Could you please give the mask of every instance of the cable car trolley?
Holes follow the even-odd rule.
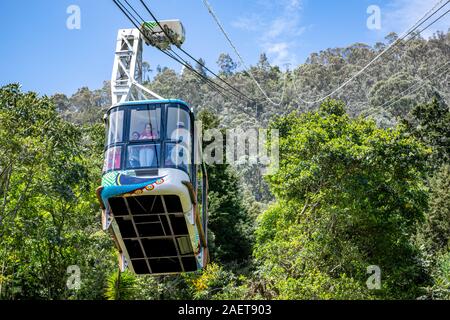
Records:
[[[142,85],[142,62],[143,32],[137,29],[124,29],[119,31],[111,84],[113,105],[105,114],[106,139],[102,182],[96,193],[102,209],[102,228],[111,232],[119,254],[119,263],[121,272],[127,268],[137,274],[171,274],[196,271],[205,267],[209,259],[207,233],[207,196],[208,188],[206,167],[201,163],[201,144],[196,140],[195,119],[193,111],[184,101],[164,99]],[[184,29],[178,20],[160,21],[164,27],[172,31],[173,38],[184,40]],[[162,33],[158,34],[153,30],[152,44],[167,48],[167,37]],[[156,24],[147,22],[142,28],[148,28]]]

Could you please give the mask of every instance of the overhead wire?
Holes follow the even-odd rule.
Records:
[[[416,83],[408,88],[397,95],[397,99],[393,98],[383,104],[383,105],[379,106],[379,108],[384,108],[389,107],[396,103],[405,97],[405,95],[409,95],[417,91],[425,86],[425,84],[419,85],[422,82],[424,82],[433,76],[441,70],[444,69],[444,72],[446,72],[450,63],[450,61],[448,61],[443,65],[442,65],[426,77],[423,79],[421,79]],[[445,73],[441,72],[437,77],[441,77],[440,76]],[[413,91],[409,92],[411,89],[413,89]],[[419,87],[415,88],[413,88],[417,86]]]
[[[223,97],[228,98],[227,94],[230,94],[239,99],[242,97],[237,96],[235,93],[228,90],[206,77],[205,77],[186,62],[179,59],[172,54],[161,49],[157,48],[161,52],[182,65],[186,68],[192,72],[201,80],[206,84],[223,96]],[[148,37],[143,33],[140,27],[139,22],[124,5],[120,0],[112,0],[116,5],[122,12],[139,31],[143,37],[149,41]],[[128,6],[130,4],[127,2]]]
[[[201,80],[211,88],[220,93],[225,97],[228,98],[226,94],[227,93],[232,95],[236,98],[240,99],[240,97],[234,93],[229,91],[221,86],[210,79],[205,77],[199,72],[192,67],[188,62],[184,60],[172,50],[167,51],[169,52],[163,51],[161,51],[175,61],[177,62],[190,71]]]
[[[272,100],[267,94],[248,67],[238,50],[231,40],[228,34],[225,30],[217,15],[215,13],[211,5],[207,0],[203,0],[203,2],[210,14],[212,16],[219,28],[222,32],[230,45],[233,49],[244,67],[259,90],[270,103],[276,106],[280,106],[284,99],[284,95],[286,90],[287,79],[287,75],[285,75],[285,80],[283,92],[279,102],[277,103]]]
[[[157,49],[163,53],[176,61],[181,64],[188,69],[193,72],[196,76],[200,76],[201,80],[214,89],[214,90],[219,92],[220,94],[226,98],[228,98],[228,96],[223,92],[217,88],[216,89],[217,84],[213,82],[209,79],[207,78],[203,78],[202,75],[197,72],[189,65],[184,64],[183,62],[179,60],[169,53],[165,51],[158,48]],[[137,20],[123,4],[116,0],[113,0],[114,2],[135,27],[137,28],[143,37],[149,41],[147,37],[142,31],[139,26],[139,22],[136,22]]]
[[[368,64],[346,81],[337,88],[319,99],[312,101],[310,101],[299,98],[300,101],[306,104],[315,104],[323,101],[332,96],[350,83],[355,79],[365,72],[371,65],[377,61],[392,48],[397,45],[400,41],[404,39],[412,33],[416,29],[421,26],[424,22],[428,20],[441,9],[447,5],[450,1],[448,0],[439,9],[435,10],[444,0],[441,0],[429,11],[417,22],[407,31],[405,35],[395,41],[368,63]],[[229,43],[243,64],[246,65],[236,47],[231,40],[217,16],[214,12],[211,6],[207,0],[202,0],[207,9],[211,15]],[[435,11],[433,14],[423,21],[422,21],[431,11]],[[258,82],[254,79],[258,85],[261,91],[263,91],[261,87]],[[268,95],[264,92],[265,96]],[[441,17],[436,20],[438,20],[443,17]]]
[[[321,98],[315,101],[306,101],[300,98],[298,99],[304,103],[313,104],[323,101],[333,95],[347,85],[371,66],[375,62],[399,43],[414,32],[418,28],[448,4],[450,0],[447,0],[442,6],[435,10],[445,0],[441,0],[409,29],[405,33],[404,35],[395,41],[372,60],[363,68],[357,73],[332,92]],[[245,97],[250,101],[254,101],[238,90],[229,84],[186,51],[179,46],[177,48],[212,74],[229,86],[234,92],[228,90],[197,71],[184,59],[172,49],[167,52],[158,48],[162,52],[185,67],[192,72],[209,86],[221,94],[226,97],[226,94],[219,89],[221,89],[239,99]],[[207,0],[203,0],[208,9],[215,19],[225,36],[245,67],[247,67],[241,56],[222,26]],[[170,36],[150,9],[143,0],[140,0],[143,5],[170,41],[173,42]],[[149,40],[135,23],[131,17],[137,20],[123,5],[123,10],[116,0],[113,0],[128,18],[140,31],[147,40]],[[434,24],[450,11],[448,10],[413,36],[408,39],[406,43],[410,41]],[[275,103],[269,98],[256,79],[253,79],[265,96],[272,104],[279,105],[283,102],[281,98],[280,103]],[[138,15],[142,22],[146,22],[129,3],[127,0],[124,0],[130,7],[134,13]],[[252,74],[249,72],[250,76],[254,78]],[[432,12],[431,16],[427,16]],[[287,73],[285,81],[287,80]],[[240,94],[241,96],[235,95]]]
[[[227,86],[245,98],[250,101],[254,101],[245,94],[230,84],[200,61],[194,57],[188,52],[180,46],[176,46],[177,48],[191,59],[201,66],[211,74],[226,85]],[[143,6],[164,33],[169,40],[173,43],[174,42],[171,38],[171,36],[161,24],[160,22],[152,11],[145,2],[144,0],[140,0]]]
[[[204,77],[201,73],[196,70],[185,60],[177,53],[171,49],[169,51],[175,60],[180,62],[181,63],[185,66],[188,66],[189,70],[197,73]],[[225,88],[215,82],[213,82],[214,84],[215,85],[224,90],[228,92],[234,96],[239,99],[243,98],[237,94],[239,94],[240,93],[231,92],[229,91]]]
[[[145,34],[141,31],[139,24],[139,22],[135,20],[131,13],[127,10],[123,4],[116,0],[112,0],[118,7],[122,12],[139,31],[144,38],[148,41],[150,41],[149,40]],[[170,54],[162,50],[159,50],[163,53],[176,61],[181,64],[184,64]],[[223,94],[223,92],[219,91],[219,93]],[[184,67],[189,68],[189,65]],[[214,89],[218,91],[216,88]],[[208,84],[210,83],[205,82]]]
[[[448,10],[442,14],[432,22],[428,24],[428,25],[408,39],[404,44],[405,45],[409,43],[411,41],[416,38],[426,30],[437,22],[450,12],[450,10]],[[293,70],[292,72],[293,76],[293,80],[294,88],[295,90],[295,84],[296,80],[295,71]],[[298,96],[299,101],[304,102],[306,102],[304,100],[299,97]],[[432,16],[438,12],[435,12],[435,13],[425,20],[424,22],[430,18]],[[396,49],[398,50],[399,48],[397,47]],[[401,59],[403,56],[399,58]],[[393,52],[389,53],[392,54]],[[442,0],[441,3],[443,2]],[[446,1],[449,2],[450,2],[450,1]]]
[[[126,15],[129,20],[133,23],[134,26],[139,25],[139,20],[130,12],[128,8],[121,3],[119,5],[119,2],[115,0],[112,1],[117,5],[124,15]],[[131,7],[128,2],[127,0],[124,0],[127,4]]]
[[[379,54],[372,60],[363,68],[355,74],[348,80],[339,86],[338,88],[316,100],[310,101],[298,97],[298,100],[306,104],[315,104],[323,101],[332,96],[339,91],[345,87],[355,79],[361,75],[365,71],[393,48],[397,46],[400,42],[410,35],[418,28],[438,12],[450,2],[450,0],[446,0],[445,4],[440,7],[436,9],[444,0],[441,0],[430,10],[410,28],[407,30],[403,36],[398,38]],[[447,11],[419,32],[408,39],[405,43],[406,44],[439,20],[450,11]],[[428,15],[432,12],[433,12],[429,17]]]
[[[128,1],[129,0],[124,0],[125,2],[131,9],[139,18],[141,21],[145,21],[142,17],[135,9]]]

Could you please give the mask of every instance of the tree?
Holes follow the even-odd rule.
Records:
[[[319,111],[300,115],[292,114],[274,121],[273,127],[280,129],[280,170],[268,179],[278,202],[262,216],[257,233],[256,257],[259,261],[266,280],[269,294],[273,291],[282,298],[367,298],[372,297],[395,298],[416,298],[419,294],[421,285],[426,284],[426,275],[421,265],[419,252],[412,239],[419,224],[423,221],[426,204],[426,195],[423,180],[425,170],[426,150],[419,142],[405,134],[404,129],[386,130],[377,128],[374,122],[361,119],[351,119],[346,113],[343,103],[331,100],[322,104]],[[367,269],[371,264],[381,267],[383,283],[380,291],[370,291],[366,289]]]
[[[92,232],[92,227],[97,225],[99,217],[99,208],[96,202],[94,189],[101,170],[101,153],[96,149],[95,136],[90,132],[62,119],[51,100],[46,97],[40,98],[33,92],[22,93],[18,85],[8,85],[0,89],[0,142],[2,149],[0,156],[0,278],[1,288],[0,297],[8,299],[42,298],[53,299],[84,297],[97,298],[102,295],[102,286],[96,287],[97,281],[104,279],[102,275],[110,266],[112,247],[109,238],[102,233]],[[67,271],[69,266],[77,266],[81,273],[82,280],[80,291],[72,290],[67,285],[69,275]],[[88,291],[84,286],[94,284]]]
[[[108,300],[133,300],[136,294],[136,279],[134,275],[127,271],[123,272],[117,271],[110,275],[108,281],[108,285],[106,290],[105,295]]]
[[[209,186],[209,228],[212,234],[210,251],[213,258],[221,263],[242,262],[250,259],[253,234],[253,222],[248,207],[244,204],[241,183],[234,169],[227,164],[216,164],[207,166]],[[207,111],[202,111],[198,116],[198,120],[202,121],[204,130],[213,129],[218,128],[219,122],[217,118],[211,113]]]
[[[244,299],[248,297],[247,279],[243,276],[238,277],[230,271],[215,263],[210,263],[201,274],[187,274],[185,277],[190,289],[192,299],[199,300],[233,300]]]
[[[450,251],[443,254],[436,257],[432,271],[433,285],[426,287],[426,294],[420,297],[422,299],[445,300],[449,300],[450,298]]]
[[[231,76],[237,68],[237,64],[233,61],[229,54],[221,53],[217,61],[217,63],[222,73],[223,74],[227,76]]]
[[[150,74],[152,71],[150,64],[148,62],[144,61],[142,64],[142,73],[143,81],[145,82],[149,82],[150,80]]]
[[[57,93],[51,97],[56,107],[56,110],[60,113],[66,113],[68,110],[70,106],[69,100],[67,96],[66,95]]]
[[[435,93],[434,97],[430,103],[422,104],[417,105],[412,111],[413,119],[406,123],[408,123],[411,133],[421,141],[433,150],[430,156],[430,164],[434,169],[438,168],[444,164],[450,163],[450,111],[448,106],[439,94]]]
[[[206,65],[204,59],[200,58],[196,63],[195,68],[195,70],[201,74],[201,75],[205,77],[207,76],[205,66]]]
[[[395,32],[392,32],[388,34],[385,38],[387,40],[388,44],[391,44],[395,42],[396,40],[397,42],[398,36]]]
[[[431,179],[430,184],[430,195],[429,208],[426,219],[426,223],[424,227],[424,240],[427,246],[428,254],[432,257],[439,253],[447,253],[450,249],[450,196],[449,192],[450,188],[450,164],[448,163],[440,168]]]
[[[269,71],[271,66],[270,65],[269,61],[266,54],[264,53],[262,53],[259,58],[259,60],[257,64],[257,67],[265,71]]]
[[[374,85],[370,94],[370,104],[372,108],[378,108],[382,107],[385,110],[391,113],[393,117],[403,117],[408,116],[418,101],[418,95],[407,95],[403,94],[408,88],[415,84],[417,80],[405,73],[401,73],[393,76],[384,81],[383,80]]]
[[[86,87],[81,88],[73,95],[69,99],[68,106],[61,113],[65,119],[77,124],[89,124],[100,123],[107,108],[109,108],[111,104],[111,100],[109,83],[105,82],[102,89],[91,91]],[[57,96],[52,98],[55,103],[60,103]]]
[[[211,192],[211,250],[214,262],[207,270],[189,275],[135,278],[135,299],[310,298],[416,298],[448,299],[449,260],[448,245],[448,103],[450,96],[445,70],[438,67],[448,60],[450,33],[437,32],[431,39],[416,38],[399,43],[403,48],[383,57],[383,63],[377,63],[335,95],[347,104],[345,110],[335,103],[319,109],[319,104],[305,105],[300,100],[312,100],[328,94],[350,78],[398,37],[393,35],[371,47],[357,42],[343,48],[330,48],[311,54],[306,63],[295,67],[290,74],[268,63],[266,55],[250,70],[237,71],[237,65],[229,55],[223,55],[220,75],[254,101],[222,96],[187,71],[182,73],[159,65],[157,74],[144,85],[164,97],[182,99],[191,105],[197,114],[208,109],[210,128],[265,127],[279,115],[296,114],[274,123],[282,132],[282,167],[278,174],[265,182],[261,179],[259,166],[247,167],[213,166],[209,167]],[[17,84],[0,88],[0,298],[5,299],[104,299],[107,280],[116,269],[116,254],[109,236],[99,229],[100,213],[94,191],[99,184],[104,148],[104,127],[101,122],[104,111],[111,106],[110,85],[107,81],[100,90],[82,88],[70,97],[58,93],[49,99],[21,91]],[[367,291],[368,263],[380,265],[382,273],[382,291]],[[81,284],[79,291],[67,288],[67,266],[80,266]],[[248,73],[256,78],[268,96],[278,102],[284,91],[281,106],[271,106]],[[397,126],[399,117],[408,119],[406,125]],[[255,227],[258,238],[251,255]],[[261,207],[268,208],[255,222]],[[359,116],[373,118],[377,124],[364,120]],[[431,100],[433,93],[439,93],[435,101]]]

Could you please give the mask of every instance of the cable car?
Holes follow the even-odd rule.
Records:
[[[208,190],[207,173],[204,164],[197,164],[196,157],[201,157],[201,143],[197,143],[194,121],[194,112],[185,102],[178,100],[145,100],[119,103],[110,108],[105,115],[106,131],[106,140],[103,173],[101,186],[96,191],[102,210],[102,222],[104,230],[110,230],[119,251],[119,264],[122,271],[128,268],[136,274],[173,274],[196,271],[205,267],[209,259],[207,233],[207,194]]]

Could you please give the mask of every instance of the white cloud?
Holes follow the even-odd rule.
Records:
[[[275,19],[271,24],[267,32],[264,36],[268,38],[275,38],[280,36],[284,33],[291,31],[292,29],[296,27],[297,23],[297,21],[289,20],[285,19],[285,17],[281,17],[276,19]]]
[[[236,20],[231,22],[232,27],[239,29],[241,29],[247,31],[256,31],[260,30],[263,26],[263,23],[260,16],[255,14],[250,15],[252,16],[245,17],[241,17]]]
[[[290,52],[290,48],[291,46],[289,43],[285,42],[281,42],[277,43],[273,43],[267,44],[265,46],[266,51],[269,56],[273,57],[272,63],[276,65],[292,64],[295,63],[296,59],[295,55]]]
[[[306,27],[300,25],[299,21],[300,21],[299,17],[294,17],[291,19],[286,19],[285,17],[281,17],[274,20],[270,26],[268,30],[264,35],[264,38],[269,39],[274,39],[280,37],[295,37],[299,36],[305,32]]]
[[[297,10],[301,9],[301,6],[302,4],[300,0],[288,0],[289,2],[287,8],[287,9],[292,10]]]
[[[392,0],[382,11],[382,32],[386,33],[393,31],[401,35],[423,17],[425,13],[435,6],[435,4],[439,2],[438,0],[429,1],[419,0]],[[439,30],[442,31],[448,31],[450,24],[450,16],[448,15],[437,22],[431,27],[422,33],[422,36],[426,38],[430,37],[433,33]],[[417,29],[421,30],[449,9],[448,5]]]
[[[288,63],[295,64],[297,60],[296,56],[293,50],[299,37],[306,31],[306,27],[301,25],[302,0],[284,0],[278,1],[264,0],[260,0],[260,4],[267,10],[266,14],[253,14],[249,16],[241,17],[231,23],[233,27],[247,31],[258,32],[258,38],[262,50],[266,52],[272,64],[281,65]],[[280,13],[273,18],[268,20],[262,17],[272,16],[275,11]]]

